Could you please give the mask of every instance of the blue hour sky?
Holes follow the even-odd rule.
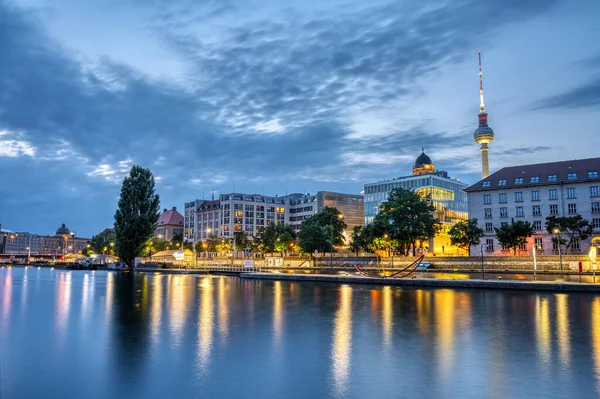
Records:
[[[479,107],[477,51],[482,50],[486,107],[496,138],[490,146],[491,171],[510,165],[600,156],[600,1],[594,0],[414,1],[203,0],[0,0],[0,222],[5,229],[50,234],[63,222],[81,236],[90,236],[111,225],[123,176],[134,163],[152,169],[163,206],[183,208],[183,202],[233,190],[269,194],[331,190],[359,193],[367,182],[409,174],[422,145],[435,164],[460,180],[474,184],[480,177],[479,150],[472,137]]]

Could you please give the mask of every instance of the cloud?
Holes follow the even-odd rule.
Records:
[[[5,131],[0,130],[0,157],[14,157],[25,156],[34,157],[36,152],[36,148],[29,142],[17,139],[21,135],[14,133],[4,130]]]

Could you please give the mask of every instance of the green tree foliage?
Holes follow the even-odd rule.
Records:
[[[214,252],[224,253],[231,252],[233,249],[232,241],[228,239],[224,238],[222,238],[217,241],[215,248],[217,250]]]
[[[316,251],[321,253],[329,251],[330,247],[330,231],[329,226],[321,226],[317,223],[307,223],[304,220],[298,238],[298,245],[303,253],[307,253],[312,254]]]
[[[576,216],[562,217],[551,216],[546,218],[546,226],[547,230],[550,234],[554,234],[555,229],[559,230],[561,244],[565,245],[567,255],[576,242],[588,239],[593,233],[593,226],[589,221],[584,219],[581,215],[574,215]],[[553,240],[556,244],[556,239]]]
[[[451,239],[451,244],[468,251],[469,255],[471,247],[479,245],[484,234],[484,230],[478,226],[478,220],[475,218],[464,221],[459,221],[448,231]]]
[[[293,242],[295,246],[296,237],[296,233],[291,225],[281,223],[279,224],[271,224],[267,226],[259,228],[255,237],[252,243],[253,249],[256,252],[264,254],[276,252],[285,252],[284,248],[286,243],[290,247]],[[284,249],[283,251],[279,249]]]
[[[356,256],[362,250],[367,250],[368,243],[365,238],[365,234],[363,234],[364,226],[354,226],[353,229],[349,246],[351,251],[356,253]]]
[[[105,253],[110,254],[114,254],[114,248],[110,244],[111,242],[116,245],[116,233],[113,231],[105,231],[93,236],[90,242],[90,253],[101,254]],[[106,248],[106,251],[103,249]]]
[[[221,252],[219,251],[218,251],[219,245],[220,245],[222,240],[216,234],[212,233],[211,233],[203,243],[203,250],[208,252]]]
[[[527,238],[532,236],[535,232],[533,225],[529,222],[520,220],[516,222],[511,218],[511,223],[504,225],[499,228],[495,228],[496,237],[500,244],[504,248],[512,248],[515,255],[516,255],[518,247],[527,243]]]
[[[235,250],[239,252],[241,251],[245,251],[247,247],[248,248],[251,247],[252,243],[248,236],[245,232],[241,231],[237,231],[239,232],[234,232],[234,236]]]
[[[116,251],[122,261],[131,268],[135,258],[142,255],[146,242],[152,237],[159,217],[160,198],[155,192],[155,185],[154,178],[150,170],[137,166],[133,166],[129,174],[123,181],[117,210],[115,214]]]
[[[391,191],[386,202],[382,203],[381,207],[381,211],[376,217],[380,230],[383,225],[390,239],[396,242],[396,246],[402,248],[411,245],[414,251],[417,241],[425,241],[434,237],[439,228],[440,222],[434,218],[434,207],[428,199],[412,191],[398,188]]]

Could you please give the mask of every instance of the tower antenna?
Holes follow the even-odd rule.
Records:
[[[482,52],[478,51],[479,67],[479,73],[480,89],[479,87],[480,95],[480,113],[484,113],[485,112],[484,99],[483,89],[482,76],[482,68],[481,57],[481,53]]]

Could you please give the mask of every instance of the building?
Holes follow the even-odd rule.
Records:
[[[365,184],[364,189],[365,194],[364,215],[364,224],[369,224],[379,212],[383,202],[387,201],[390,192],[397,187],[413,191],[430,197],[435,208],[435,217],[442,223],[442,227],[438,235],[429,242],[429,250],[436,253],[459,254],[458,248],[451,246],[448,233],[451,227],[458,221],[468,219],[468,213],[467,196],[464,190],[468,185],[455,179],[450,178],[445,171],[437,171],[429,156],[423,152],[417,157],[413,169],[413,175],[398,178],[374,183]]]
[[[489,152],[488,144],[491,143],[494,137],[494,132],[488,125],[488,115],[485,110],[484,102],[482,78],[481,55],[479,51],[479,60],[480,102],[480,112],[478,115],[479,125],[474,134],[474,139],[480,146],[482,166],[482,178],[485,178],[489,176],[489,171],[488,150]]]
[[[289,214],[288,223],[298,231],[303,221],[310,218],[313,215],[322,211],[324,207],[336,208],[343,215],[347,228],[344,233],[347,244],[354,226],[364,226],[364,196],[359,194],[352,194],[324,191],[319,191],[316,195],[304,194],[292,194],[285,197],[289,206]]]
[[[554,254],[558,249],[552,239],[553,235],[548,233],[545,226],[546,218],[550,216],[565,217],[579,215],[593,223],[595,240],[599,240],[600,230],[600,158],[566,161],[506,167],[473,185],[467,189],[469,214],[471,218],[477,218],[486,235],[483,241],[483,252],[487,255],[513,254],[508,250],[502,249],[495,238],[495,228],[514,220],[526,220],[534,225],[536,232],[521,249],[530,253],[534,244],[538,253],[547,254]],[[591,240],[574,245],[573,253],[588,253]]]
[[[42,246],[42,239],[39,235],[26,232],[15,233],[14,231],[9,233],[4,233],[3,248],[3,254],[18,255],[39,254]]]
[[[88,238],[77,237],[75,233],[70,231],[63,222],[53,236],[45,236],[24,232],[12,232],[4,233],[3,245],[4,249],[3,254],[22,255],[63,255],[69,253],[79,253],[86,248],[90,241]]]
[[[183,236],[184,230],[184,218],[177,210],[175,206],[170,210],[164,209],[158,220],[154,235],[166,241],[172,240],[174,236],[179,235]]]
[[[185,204],[185,223],[186,239],[191,242],[206,239],[212,232],[221,237],[233,238],[233,233],[237,231],[245,232],[250,238],[257,234],[259,228],[274,224],[290,224],[298,231],[302,222],[321,210],[325,207],[336,207],[343,215],[349,231],[356,225],[363,225],[364,210],[363,195],[358,195],[324,191],[320,191],[315,195],[297,193],[284,196],[269,196],[254,194],[235,193],[221,194],[218,200],[211,201],[205,200],[195,200]]]

